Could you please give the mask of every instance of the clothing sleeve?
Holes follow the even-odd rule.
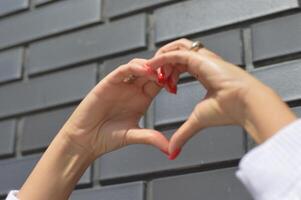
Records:
[[[301,200],[301,119],[298,119],[280,130],[273,136],[262,144],[252,150],[243,157],[239,165],[239,169],[236,174],[237,176],[249,191],[255,200]]]
[[[6,198],[6,200],[18,200],[18,198],[16,196],[18,192],[18,190],[12,190],[12,192],[11,190]]]

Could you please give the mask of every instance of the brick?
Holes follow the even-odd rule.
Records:
[[[21,141],[21,150],[24,152],[38,149],[42,149],[48,146],[54,137],[56,135],[75,108],[74,106],[53,110],[46,112],[36,114],[24,117],[23,133]]]
[[[184,199],[189,200],[201,199],[214,200],[218,199],[229,200],[242,200],[240,199],[248,200],[252,199],[250,195],[243,186],[237,179],[234,174],[237,168],[229,168],[227,169],[221,169],[212,171],[196,173],[185,175],[178,176],[159,179],[154,180],[150,184],[150,188],[152,200],[167,199],[180,200]]]
[[[81,177],[77,184],[78,185],[91,185],[92,171],[91,165],[90,168],[89,166]]]
[[[180,122],[185,120],[190,114],[194,108],[197,103],[206,95],[206,91],[202,85],[198,82],[194,81],[195,82],[191,82],[179,85],[177,95],[172,95],[164,90],[159,93],[155,100],[155,126],[171,123]]]
[[[101,72],[102,70],[102,75],[103,77],[107,75],[111,72],[117,68],[121,65],[125,64],[131,61],[132,59],[137,58],[147,59],[151,58],[154,54],[156,52],[152,51],[141,51],[143,52],[133,53],[128,55],[116,57],[104,61],[103,66]]]
[[[241,34],[240,30],[236,29],[234,30],[226,31],[206,36],[200,37],[194,37],[190,39],[193,41],[200,41],[210,50],[216,53],[226,60],[237,65],[244,65],[243,56],[243,51],[242,47]],[[191,75],[187,73],[180,74],[180,78],[186,78],[191,77]]]
[[[250,150],[258,145],[256,143],[251,137],[252,136],[248,136],[248,144],[249,142],[248,146],[248,150]],[[301,106],[297,106],[299,107],[294,107],[290,109],[296,114],[297,118],[301,118]]]
[[[0,162],[0,180],[6,180],[0,182],[0,194],[5,194],[14,189],[17,190],[21,188],[21,187],[41,156],[39,155],[35,155],[33,156],[29,156],[19,159],[12,159],[1,161]],[[78,185],[90,183],[91,181],[91,167],[89,167],[79,181]]]
[[[31,111],[62,104],[67,103],[75,102],[82,99],[95,84],[96,80],[96,64],[92,64],[60,72],[54,73],[34,78],[26,82],[19,82],[2,86],[0,89],[0,97],[1,101],[0,108],[0,117],[8,116],[16,114],[20,114]]]
[[[300,7],[299,6],[298,0],[290,0],[286,1],[280,0],[269,0],[263,1],[259,0],[251,1],[243,0],[245,1],[237,0],[211,1],[202,1],[195,0],[191,1],[187,1],[162,8],[156,10],[154,14],[156,26],[156,41],[158,42],[184,36],[185,35],[201,32],[220,27],[253,19],[275,13],[292,9]],[[177,20],[170,20],[175,19]]]
[[[253,53],[254,60],[256,61],[285,55],[295,53],[301,51],[301,41],[300,37],[301,33],[301,14],[296,14],[288,16],[285,17],[277,18],[260,23],[256,24],[252,26]]]
[[[21,77],[22,70],[23,50],[22,48],[18,48],[6,51],[0,53],[0,82],[4,82],[13,80],[20,79]]]
[[[146,45],[145,30],[145,15],[143,14],[120,20],[115,21],[109,24],[96,26],[75,32],[52,38],[39,42],[31,44],[29,48],[27,68],[30,74],[38,73],[55,69],[72,64],[94,59],[105,56],[147,46]]]
[[[6,120],[4,121],[0,121],[0,155],[12,155],[14,152],[14,141],[15,137],[16,121],[14,120]]]
[[[301,98],[301,91],[300,84],[301,86],[301,81],[299,77],[301,76],[301,70],[300,66],[301,64],[301,60],[294,60],[296,61],[292,61],[273,65],[256,69],[250,72],[253,74],[253,75],[263,82],[271,87],[286,101],[296,100]]]
[[[118,200],[116,199],[129,200],[144,200],[144,193],[145,187],[143,183],[144,182],[136,182],[132,183],[129,183],[111,186],[107,186],[95,189],[91,189],[79,190],[73,192],[70,198],[72,200],[80,200],[84,199],[88,200],[99,199]]]
[[[7,47],[41,38],[47,36],[86,25],[100,21],[101,17],[101,0],[92,0],[88,1],[76,0],[71,1],[60,1],[54,4],[38,9],[8,18],[0,21],[0,48]]]
[[[19,11],[27,9],[29,7],[29,3],[28,0],[1,0],[0,3],[0,16],[2,16],[13,13]]]
[[[162,173],[168,170],[183,169],[215,163],[229,160],[233,160],[241,158],[245,152],[243,142],[244,138],[241,127],[231,126],[227,126],[223,127],[215,127],[206,129],[202,131],[186,144],[178,158],[173,161],[168,160],[165,154],[158,150],[152,147],[144,145],[132,145],[107,154],[100,158],[100,181],[106,181],[110,180],[136,176],[143,176],[155,173]],[[176,130],[176,128],[163,130],[163,133],[169,138]]]
[[[26,158],[20,159],[12,159],[1,161],[0,162],[0,169],[1,167],[0,174],[0,185],[0,194],[4,194],[9,192],[11,190],[16,190],[20,189],[20,188],[33,168],[37,162],[39,158],[39,156],[31,156]]]
[[[292,108],[292,111],[296,114],[298,118],[301,118],[301,106],[296,107]]]
[[[35,0],[35,5],[41,5],[47,3],[57,1],[55,0]]]
[[[200,40],[206,47],[232,63],[239,65],[245,64],[243,62],[243,53],[241,37],[241,33],[239,29],[235,29],[233,30],[220,32],[220,33],[209,35],[207,36],[194,38],[193,41],[195,41]]]
[[[178,0],[122,0],[124,1],[116,0],[106,0],[105,4],[106,6],[106,12],[109,17],[113,17],[124,14],[129,13],[135,11],[140,11],[138,10],[149,8],[154,6],[158,6],[165,3],[170,2],[175,2]]]

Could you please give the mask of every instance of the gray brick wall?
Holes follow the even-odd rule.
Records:
[[[10,189],[18,189],[26,178],[41,155],[75,107],[93,86],[106,75],[120,65],[136,57],[149,58],[159,47],[176,38],[186,37],[195,40],[202,40],[205,45],[228,60],[249,71],[261,80],[276,90],[279,94],[295,111],[300,117],[301,103],[301,22],[300,0],[226,0],[220,1],[198,0],[49,0],[0,0],[0,199],[4,197]],[[252,199],[234,175],[239,160],[254,144],[241,128],[236,126],[226,126],[205,129],[185,146],[178,160],[170,161],[160,151],[144,145],[133,145],[108,154],[97,160],[85,172],[70,199],[122,199],[126,200],[197,199]],[[204,96],[205,90],[186,73],[179,87],[177,97],[169,95],[164,91],[159,94],[141,125],[148,127],[154,127],[164,133],[168,137],[183,123],[198,100]]]

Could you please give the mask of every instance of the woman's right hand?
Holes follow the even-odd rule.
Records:
[[[200,130],[208,127],[215,126],[235,124],[243,126],[259,144],[263,142],[282,127],[292,121],[296,118],[273,90],[239,67],[232,64],[226,61],[214,53],[205,48],[201,48],[197,52],[189,50],[192,44],[191,40],[181,39],[163,46],[152,59],[146,63],[153,68],[164,70],[164,74],[167,81],[167,85],[171,85],[175,86],[180,73],[188,72],[196,78],[207,90],[207,94],[204,99],[199,102],[187,120],[176,132],[171,138],[169,148],[169,153],[172,154],[179,151],[182,146],[195,134]],[[282,116],[279,117],[280,112]]]

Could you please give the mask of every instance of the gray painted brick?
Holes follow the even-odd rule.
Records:
[[[11,190],[16,189],[16,190],[20,189],[20,188],[35,165],[39,158],[38,156],[31,156],[29,157],[17,160],[16,159],[12,159],[3,161],[0,161],[0,169],[1,167],[0,174],[0,194],[4,194],[9,192]]]
[[[61,72],[50,74],[46,76],[42,76],[31,79],[27,82],[21,82],[5,85],[0,88],[0,97],[1,101],[0,108],[0,117],[13,115],[48,107],[61,104],[74,102],[82,99],[95,84],[96,80],[96,65],[93,64],[71,69]]]
[[[223,127],[219,127],[209,128],[202,131],[186,144],[178,158],[172,162],[160,151],[150,146],[142,145],[132,145],[107,154],[100,158],[100,180],[102,181],[127,177],[136,176],[141,176],[158,172],[162,172],[167,170],[182,169],[205,165],[211,163],[237,159],[241,158],[245,152],[243,141],[244,136],[240,127],[232,126],[227,126]],[[176,130],[173,128],[162,132],[169,138]]]
[[[155,125],[159,125],[171,123],[184,121],[190,114],[194,108],[197,103],[206,95],[206,91],[202,85],[199,82],[195,81],[179,85],[177,95],[172,95],[164,90],[159,93],[155,100]]]
[[[54,69],[64,66],[97,58],[104,56],[129,50],[145,47],[146,43],[145,33],[146,20],[145,15],[143,14],[116,21],[109,24],[96,26],[79,31],[48,39],[40,42],[34,43],[29,47],[27,68],[30,74],[37,73]]]
[[[292,110],[297,116],[299,118],[301,118],[301,106],[297,106],[299,107],[293,107]]]
[[[6,51],[0,53],[0,82],[3,82],[17,79],[21,78],[22,68],[23,53],[23,49],[21,48],[18,48]]]
[[[116,57],[111,59],[105,60],[102,67],[103,67],[101,71],[103,77],[107,75],[111,72],[117,68],[121,65],[125,64],[131,61],[132,59],[137,58],[147,59],[151,58],[154,54],[156,52],[152,51],[141,51],[143,52],[133,53],[128,55]]]
[[[35,0],[35,5],[41,5],[47,3],[57,1],[55,0]]]
[[[271,87],[286,101],[296,100],[301,98],[301,80],[300,78],[301,74],[301,70],[300,66],[301,64],[301,60],[294,60],[296,61],[292,61],[273,65],[253,70],[251,73],[260,80]]]
[[[81,177],[77,184],[78,185],[90,185],[91,183],[92,174],[92,170],[91,166],[89,166]]]
[[[250,137],[252,136],[248,136],[248,151],[257,146],[256,142]],[[294,107],[290,109],[295,113],[298,118],[301,118],[301,106],[297,106],[299,107]]]
[[[301,13],[293,15],[279,18],[276,18],[271,20],[256,24],[252,26],[253,48],[253,56],[255,61],[274,57],[299,52],[301,51]]]
[[[136,182],[132,183],[129,183],[111,186],[107,186],[95,189],[91,189],[79,190],[73,192],[70,199],[73,200],[94,200],[98,199],[107,200],[144,200],[144,193],[145,187],[143,183],[144,182]]]
[[[255,0],[251,1],[245,0],[234,0],[212,1],[207,0],[203,1],[194,0],[192,1],[187,1],[173,5],[158,9],[154,14],[156,26],[156,41],[159,42],[179,37],[190,34],[192,34],[236,23],[255,18],[264,16],[282,11],[288,10],[299,7],[298,0],[289,0],[285,1],[281,0],[268,0],[264,1],[260,0]]]
[[[229,168],[227,169],[223,169],[205,172],[196,173],[185,175],[178,176],[159,179],[152,181],[150,185],[152,200],[170,199],[175,200],[183,200],[181,199],[190,200],[200,199],[213,200],[221,199],[226,200],[242,200],[240,199],[248,200],[252,199],[250,195],[243,186],[237,179],[234,174],[237,168]]]
[[[128,13],[139,10],[147,8],[154,6],[158,6],[165,3],[174,1],[175,2],[179,0],[121,0],[123,1],[117,0],[106,0],[105,4],[106,6],[106,12],[109,17],[112,17]]]
[[[91,0],[87,1],[77,0],[73,0],[71,1],[60,1],[54,4],[22,14],[14,16],[0,21],[0,48],[6,47],[26,42],[46,36],[75,28],[100,21],[101,15],[101,0]]]
[[[28,8],[29,4],[28,0],[1,0],[0,3],[0,16],[6,15],[14,12],[23,10],[27,8]]]
[[[73,105],[72,107],[68,107],[49,111],[28,116],[27,115],[24,119],[23,131],[21,145],[21,151],[27,151],[44,148],[48,146],[51,141],[61,128],[69,116],[75,108]]]
[[[36,155],[32,156],[28,156],[20,159],[12,159],[1,161],[0,162],[0,194],[4,194],[9,192],[9,191],[14,189],[17,190],[21,187],[39,159],[40,159],[40,155]],[[85,172],[81,178],[78,183],[78,185],[85,184],[87,184],[91,182],[91,167],[89,167]]]
[[[200,40],[206,47],[219,55],[225,59],[235,64],[240,65],[244,64],[243,61],[243,51],[242,47],[241,34],[240,30],[236,29],[234,30],[226,31],[215,34],[209,35],[209,36],[194,38],[193,40],[195,41]]]
[[[0,121],[0,155],[12,155],[14,152],[14,143],[15,135],[16,121],[14,120],[6,120],[4,121]]]

